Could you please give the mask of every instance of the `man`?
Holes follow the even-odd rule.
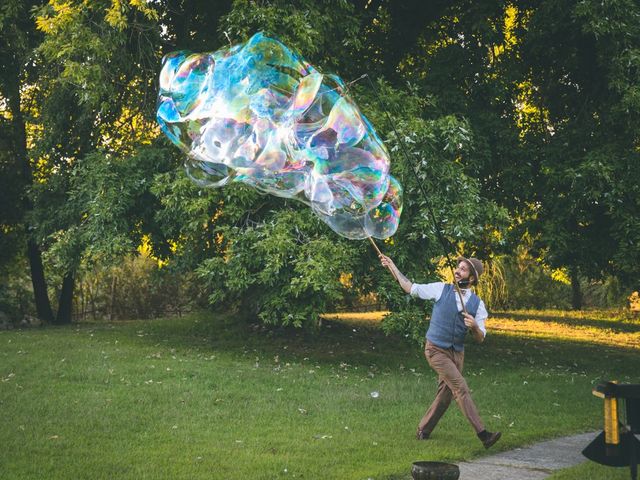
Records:
[[[435,301],[429,326],[426,336],[425,355],[430,367],[440,376],[435,399],[421,420],[416,434],[418,439],[423,440],[427,439],[454,398],[486,449],[489,448],[501,438],[501,432],[490,432],[486,430],[471,396],[467,383],[462,374],[464,355],[464,339],[467,332],[471,332],[476,342],[482,343],[486,334],[485,323],[488,315],[484,302],[468,288],[476,284],[483,271],[482,262],[475,258],[459,257],[457,267],[454,272],[455,281],[461,290],[465,308],[463,308],[460,297],[454,285],[441,282],[425,284],[415,284],[404,276],[389,257],[380,254],[381,264],[388,267],[405,292],[422,299]]]

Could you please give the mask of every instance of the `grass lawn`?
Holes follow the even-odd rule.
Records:
[[[489,429],[502,429],[504,437],[490,452],[484,449],[456,407],[452,407],[428,442],[414,439],[416,425],[435,393],[436,381],[419,348],[401,338],[383,336],[377,325],[378,317],[362,315],[327,321],[315,336],[307,332],[271,331],[236,323],[230,316],[203,313],[177,318],[107,324],[89,324],[0,332],[0,439],[0,477],[4,479],[145,479],[409,479],[413,460],[461,461],[561,435],[598,429],[602,421],[602,401],[591,395],[592,386],[604,378],[640,384],[640,322],[601,312],[568,315],[562,312],[519,312],[498,315],[488,323],[489,335],[483,345],[467,344],[465,370],[474,398]]]
[[[587,479],[594,480],[630,480],[630,472],[629,467],[608,467],[597,464],[593,462],[586,461],[586,462],[571,468],[564,469],[548,477],[548,480],[583,480]]]

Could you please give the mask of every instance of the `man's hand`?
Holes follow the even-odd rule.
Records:
[[[475,329],[477,326],[477,322],[476,322],[474,317],[468,313],[462,312],[464,318],[464,322],[466,326],[470,329]]]
[[[393,271],[395,269],[395,265],[391,258],[383,254],[380,254],[379,256],[382,266],[386,267]]]
[[[405,277],[399,270],[391,259],[387,256],[383,254],[379,254],[379,256],[382,266],[389,269],[394,278],[400,285],[403,290],[407,293],[411,293],[412,282]]]
[[[477,322],[476,322],[474,317],[468,313],[462,312],[463,317],[465,325],[469,328],[472,333],[474,338],[478,343],[482,343],[484,339],[484,334],[478,326]]]

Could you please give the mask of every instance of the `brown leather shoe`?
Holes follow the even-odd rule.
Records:
[[[491,433],[492,432],[487,432],[487,436],[486,437],[482,442],[485,448],[486,449],[487,449],[494,445],[501,437],[501,432],[497,432]]]
[[[422,431],[424,430],[418,429],[416,433],[416,438],[419,440],[427,440],[429,437],[429,433]]]

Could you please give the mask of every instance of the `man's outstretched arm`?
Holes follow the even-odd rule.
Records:
[[[392,260],[386,255],[381,254],[379,255],[381,262],[381,264],[389,269],[400,285],[403,290],[410,295],[413,283],[403,274],[399,270]]]

